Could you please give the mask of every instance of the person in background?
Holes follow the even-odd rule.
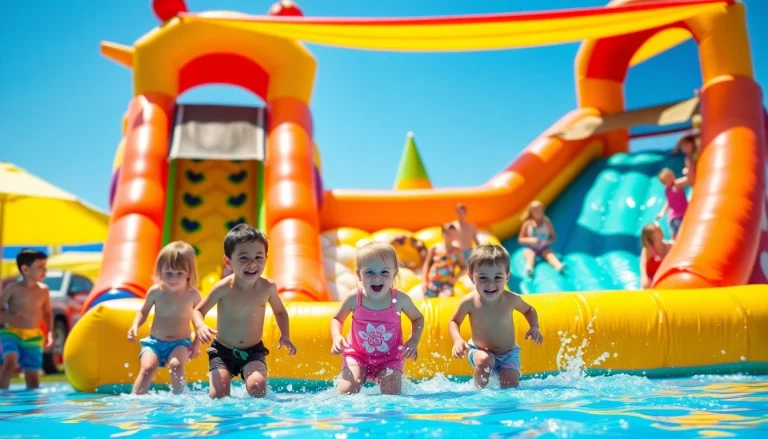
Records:
[[[458,203],[456,207],[457,220],[453,221],[453,223],[457,230],[457,237],[454,243],[461,251],[465,261],[468,259],[475,245],[479,245],[479,241],[477,235],[477,228],[474,224],[467,221],[467,207],[462,203]]]
[[[524,215],[518,240],[521,245],[525,246],[524,255],[526,262],[526,272],[528,276],[532,276],[534,272],[534,267],[537,255],[544,259],[559,272],[562,272],[564,265],[549,247],[555,242],[556,237],[554,228],[549,218],[546,216],[544,207],[541,202],[534,200],[529,206]]]
[[[642,248],[640,258],[640,279],[642,288],[649,288],[652,286],[656,273],[664,259],[674,245],[674,241],[670,241],[664,240],[664,235],[660,226],[656,223],[647,224],[642,230],[641,235],[641,240]]]
[[[660,180],[665,187],[665,194],[666,200],[660,212],[657,214],[656,219],[659,220],[669,211],[668,216],[669,227],[672,239],[676,239],[678,233],[683,219],[688,206],[688,202],[685,187],[690,185],[690,181],[688,177],[676,178],[675,172],[668,168],[663,168],[658,175]]]

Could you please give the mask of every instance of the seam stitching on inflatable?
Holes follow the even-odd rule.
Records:
[[[744,305],[741,301],[736,295],[732,293],[728,293],[729,297],[736,302],[739,313],[742,317],[744,329],[745,339],[745,348],[746,352],[744,355],[749,355],[751,342],[750,337],[750,318],[748,309]]]
[[[668,367],[668,361],[669,353],[671,350],[671,337],[668,314],[665,302],[656,291],[648,291],[648,294],[652,299],[656,305],[658,311],[656,317],[658,325],[657,334],[657,338],[660,339],[659,332],[664,332],[666,344],[662,350],[662,359],[661,363],[662,367]],[[661,319],[659,319],[659,314],[661,314]]]

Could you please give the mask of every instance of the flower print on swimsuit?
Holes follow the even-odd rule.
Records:
[[[367,323],[366,331],[359,331],[358,334],[363,341],[362,347],[369,353],[372,353],[376,351],[383,352],[389,352],[389,345],[386,343],[391,340],[393,333],[387,332],[384,325],[380,325],[375,328],[371,323]]]

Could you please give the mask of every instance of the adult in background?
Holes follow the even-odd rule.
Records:
[[[457,219],[453,223],[457,230],[457,237],[453,244],[460,249],[464,260],[467,261],[472,252],[474,245],[480,245],[477,236],[477,229],[475,225],[467,221],[467,207],[462,203],[458,203],[456,207]]]

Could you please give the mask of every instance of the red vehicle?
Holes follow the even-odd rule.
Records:
[[[54,342],[53,346],[44,352],[43,363],[43,369],[47,374],[60,372],[63,364],[63,350],[67,336],[80,317],[83,303],[93,287],[93,283],[86,277],[68,270],[49,270],[44,281],[49,286],[51,305],[54,316],[54,326],[53,330]],[[11,277],[3,280],[3,284],[17,281],[18,277]],[[41,322],[41,328],[45,334],[47,330],[45,322]]]

